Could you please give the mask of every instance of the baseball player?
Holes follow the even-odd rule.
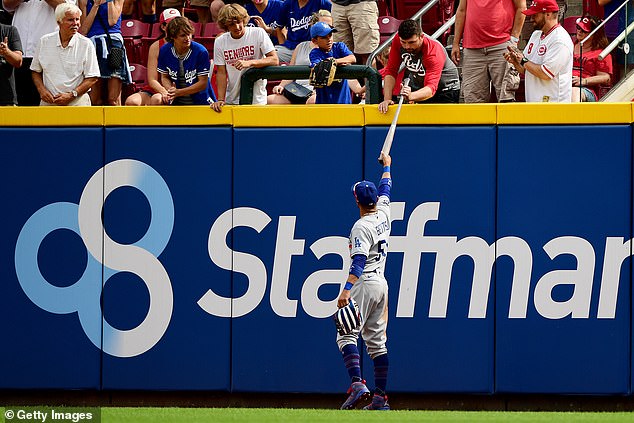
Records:
[[[370,400],[370,392],[361,376],[360,359],[357,343],[359,334],[361,334],[374,365],[375,388],[371,403],[363,408],[370,410],[389,410],[386,392],[388,369],[388,357],[386,345],[388,286],[384,274],[389,236],[391,228],[390,217],[390,193],[392,182],[390,173],[391,157],[382,152],[380,158],[384,164],[382,178],[377,189],[374,183],[367,181],[357,182],[352,189],[361,216],[352,228],[349,240],[350,252],[352,260],[348,278],[338,300],[338,308],[346,307],[352,297],[359,306],[362,318],[361,326],[347,335],[337,335],[337,342],[351,380],[348,397],[340,409],[354,409],[358,404]]]

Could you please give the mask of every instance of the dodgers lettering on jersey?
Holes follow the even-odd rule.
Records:
[[[388,249],[388,241],[391,229],[390,218],[390,199],[386,196],[382,196],[378,198],[377,207],[377,211],[362,217],[353,225],[349,239],[349,245],[351,257],[357,254],[361,254],[367,257],[366,263],[363,272],[365,274],[377,271],[382,274],[384,273]]]

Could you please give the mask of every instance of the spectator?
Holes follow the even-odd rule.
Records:
[[[317,45],[310,53],[310,66],[313,67],[318,63],[331,57],[335,58],[335,63],[339,66],[343,66],[356,63],[356,59],[352,51],[342,42],[333,43],[333,33],[337,30],[323,22],[316,22],[310,29],[311,38],[313,43]],[[352,102],[349,86],[347,80],[334,80],[331,85],[324,87],[316,87],[316,104],[351,104]]]
[[[17,29],[11,25],[0,24],[0,106],[17,105],[17,98],[15,86],[14,72],[14,68],[19,68],[22,64],[22,47],[20,38]]]
[[[158,58],[158,71],[161,75],[161,84],[167,92],[167,96],[163,97],[162,102],[166,104],[181,105],[206,105],[213,101],[215,97],[209,83],[210,63],[208,52],[204,46],[191,40],[194,30],[188,18],[175,16],[167,26],[167,43],[160,48]]]
[[[75,106],[91,106],[91,100],[87,93],[90,88],[97,82],[99,75],[98,61],[95,53],[95,49],[91,41],[79,33],[81,10],[75,5],[68,3],[63,3],[56,8],[55,16],[59,26],[59,31],[44,35],[38,45],[31,66],[33,80],[41,97],[40,105]]]
[[[287,28],[286,41],[282,44],[276,46],[277,53],[280,61],[287,63],[291,60],[293,51],[300,42],[305,41],[310,41],[312,37],[310,35],[310,25],[312,14],[322,9],[330,11],[332,6],[330,0],[286,0],[280,15],[280,19],[279,24]]]
[[[46,34],[57,31],[58,27],[55,17],[55,8],[65,0],[2,0],[4,9],[14,14],[12,23],[19,33],[23,49],[23,61],[22,66],[14,71],[17,97],[19,106],[36,106],[40,104],[40,95],[32,79],[30,68],[36,49],[41,37]]]
[[[522,29],[520,38],[524,45],[527,43],[536,28],[535,28],[533,20],[529,18],[524,21]],[[557,17],[557,21],[562,25],[567,9],[567,0],[556,0],[557,4],[559,8]],[[527,1],[527,6],[529,3]]]
[[[378,9],[377,0],[332,0],[332,13],[335,27],[337,31],[334,35],[334,42],[343,42],[354,52],[358,63],[365,64],[370,54],[379,46],[380,36],[378,21],[379,14]]]
[[[291,58],[290,65],[301,65],[310,66],[310,52],[318,46],[312,40],[304,41],[297,45]],[[267,104],[292,104],[284,95],[284,87],[293,81],[291,80],[282,80],[279,84],[272,89],[272,94],[267,97]],[[330,11],[322,9],[312,15],[311,22],[311,26],[318,22],[324,22],[329,25],[333,23]],[[315,104],[315,94],[313,86],[309,84],[309,79],[303,80],[296,80],[295,82],[313,91],[313,95],[306,101],[306,104]]]
[[[392,97],[398,71],[402,62],[405,63],[405,77],[410,79],[409,85],[402,88],[400,94],[406,96],[409,102],[420,103],[457,103],[459,99],[460,83],[457,69],[453,62],[449,59],[445,49],[438,41],[432,39],[423,33],[418,22],[413,20],[404,20],[399,26],[398,32],[392,43],[384,80],[383,95],[384,99],[378,106],[380,113],[386,113],[389,105],[394,104]]]
[[[517,47],[509,46],[505,58],[521,73],[525,73],[525,97],[527,102],[571,102],[572,82],[573,47],[571,37],[558,22],[558,11],[559,7],[555,0],[535,0],[528,9],[523,12],[526,16],[531,16],[535,26],[535,30],[523,52],[518,51]]]
[[[125,52],[124,43],[120,28],[123,0],[77,0],[83,16],[80,32],[90,38],[95,45],[101,76],[100,81],[93,86],[90,93],[91,100],[93,105],[121,105],[122,83],[128,84],[132,82],[130,70]],[[120,65],[113,67],[109,64],[108,55],[116,49],[121,49],[123,53]]]
[[[245,8],[251,19],[248,26],[257,26],[263,29],[270,35],[271,39],[274,44],[280,44],[284,42],[286,38],[285,31],[278,23],[283,4],[283,0],[253,0],[246,3]]]
[[[218,90],[218,101],[212,105],[213,111],[220,112],[224,104],[240,104],[240,84],[241,76],[247,69],[278,65],[279,61],[274,47],[269,37],[263,29],[258,27],[247,27],[249,16],[245,8],[236,4],[230,4],[223,7],[219,14],[218,24],[225,32],[217,38],[214,44],[214,62],[217,67],[216,83]],[[253,84],[253,104],[267,104],[266,79],[260,79]]]
[[[587,15],[577,20],[576,27],[576,41],[574,45],[573,57],[572,86],[572,101],[595,102],[601,99],[597,91],[600,86],[609,86],[611,82],[612,68],[612,59],[609,54],[604,60],[599,60],[598,56],[609,43],[605,34],[604,27],[599,28],[595,34],[588,36],[602,21],[596,17]],[[582,46],[580,41],[585,41]]]
[[[460,44],[461,38],[463,47],[462,82],[463,95],[465,103],[484,103],[490,100],[492,86],[499,102],[509,102],[515,100],[515,92],[519,86],[520,78],[518,73],[513,66],[504,59],[504,54],[507,50],[507,46],[512,44],[517,46],[525,16],[521,12],[526,9],[526,0],[460,0],[456,13],[455,34],[452,47],[451,58],[457,66],[460,62]]]
[[[158,63],[159,50],[166,42],[166,28],[170,21],[176,17],[181,16],[178,10],[173,8],[168,8],[163,11],[160,16],[160,29],[161,35],[159,39],[151,44],[148,52],[146,85],[142,87],[140,91],[129,96],[126,100],[125,105],[134,105],[138,106],[145,105],[160,105],[169,103],[169,97],[167,89],[161,83],[159,79],[159,74],[157,69]]]

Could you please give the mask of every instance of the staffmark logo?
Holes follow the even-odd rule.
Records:
[[[76,312],[85,334],[96,347],[113,356],[134,357],[152,349],[164,335],[171,321],[173,306],[172,284],[168,272],[158,258],[170,241],[174,222],[174,206],[169,187],[158,173],[145,163],[134,160],[119,160],[108,164],[93,175],[85,186],[78,204],[59,202],[48,205],[35,212],[23,226],[16,244],[15,265],[19,283],[30,300],[39,307],[51,313],[68,314]],[[493,269],[497,259],[504,257],[513,261],[513,269],[507,315],[509,319],[526,319],[530,305],[544,319],[589,319],[593,287],[599,288],[596,319],[615,319],[621,269],[631,254],[632,241],[619,237],[606,237],[600,283],[594,284],[596,256],[594,247],[588,240],[573,235],[553,238],[540,247],[553,262],[558,256],[572,256],[576,261],[576,268],[556,269],[541,275],[534,275],[533,256],[540,253],[521,237],[507,236],[490,243],[480,237],[430,236],[425,233],[427,223],[440,220],[440,201],[418,204],[409,214],[404,235],[390,234],[390,255],[402,255],[400,281],[388,278],[392,286],[399,287],[396,308],[396,318],[428,317],[442,319],[447,317],[454,265],[459,258],[468,257],[473,263],[472,280],[461,280],[461,284],[471,285],[468,310],[459,310],[470,319],[483,319],[487,316]],[[272,312],[283,318],[296,318],[300,304],[306,314],[313,318],[328,318],[336,311],[337,295],[327,299],[320,298],[319,291],[328,285],[340,288],[350,266],[349,239],[339,236],[327,236],[315,240],[307,247],[317,260],[329,254],[341,257],[341,268],[316,269],[305,277],[294,274],[293,286],[302,286],[298,298],[288,297],[293,257],[305,255],[306,240],[296,236],[296,216],[278,216],[273,261],[265,264],[259,256],[242,251],[234,251],[228,242],[229,234],[237,228],[251,228],[260,234],[275,218],[254,207],[238,207],[224,211],[211,224],[207,244],[209,258],[220,270],[243,274],[247,281],[246,291],[239,297],[224,297],[210,288],[198,299],[197,306],[210,315],[226,318],[236,318],[247,315],[259,307],[268,291]],[[129,272],[137,275],[146,285],[149,296],[149,309],[142,322],[130,330],[116,329],[106,322],[100,305],[102,271],[104,284],[117,272]],[[68,286],[58,287],[48,282],[39,270],[38,251],[43,239],[55,229],[70,229],[81,237],[89,254],[86,268],[81,278]],[[125,186],[135,187],[146,196],[151,208],[151,221],[146,232],[137,242],[128,245],[114,242],[102,225],[102,211],[105,200],[115,189]],[[428,310],[416,305],[420,271],[432,276]],[[405,202],[392,202],[391,208],[392,221],[404,221],[406,206]],[[552,292],[563,286],[572,292],[566,300],[555,299]],[[421,265],[422,254],[434,254],[434,266],[428,269]],[[504,310],[505,299],[498,298],[499,310]],[[389,273],[398,272],[388,264]]]
[[[174,219],[174,205],[168,186],[160,175],[152,168],[143,162],[132,160],[118,160],[107,165],[92,176],[82,192],[79,204],[60,202],[47,205],[33,214],[24,225],[18,237],[15,252],[15,267],[18,280],[24,292],[34,304],[47,311],[57,314],[67,314],[76,312],[85,334],[96,347],[113,356],[128,357],[139,355],[152,348],[163,336],[171,319],[173,304],[172,285],[168,274],[157,258],[165,248],[171,236]],[[125,186],[135,187],[145,195],[151,207],[152,217],[148,230],[141,239],[130,245],[120,244],[111,239],[102,226],[102,210],[105,199],[116,189]],[[55,286],[45,279],[40,270],[38,260],[38,250],[44,238],[56,229],[67,229],[79,234],[89,252],[86,269],[79,280],[64,287]],[[116,329],[107,322],[101,310],[102,269],[104,286],[110,277],[120,272],[129,272],[137,275],[146,285],[150,299],[149,309],[144,319],[137,327],[127,330]],[[109,176],[104,179],[104,172]]]

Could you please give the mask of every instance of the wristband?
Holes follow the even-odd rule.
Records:
[[[346,282],[345,287],[344,285],[344,290],[345,290],[349,291],[352,287],[354,285],[350,282]]]
[[[511,35],[510,37],[510,41],[515,44],[518,44],[519,40],[519,38]]]
[[[391,166],[387,165],[383,167],[383,173],[389,173],[390,171],[390,167]]]

